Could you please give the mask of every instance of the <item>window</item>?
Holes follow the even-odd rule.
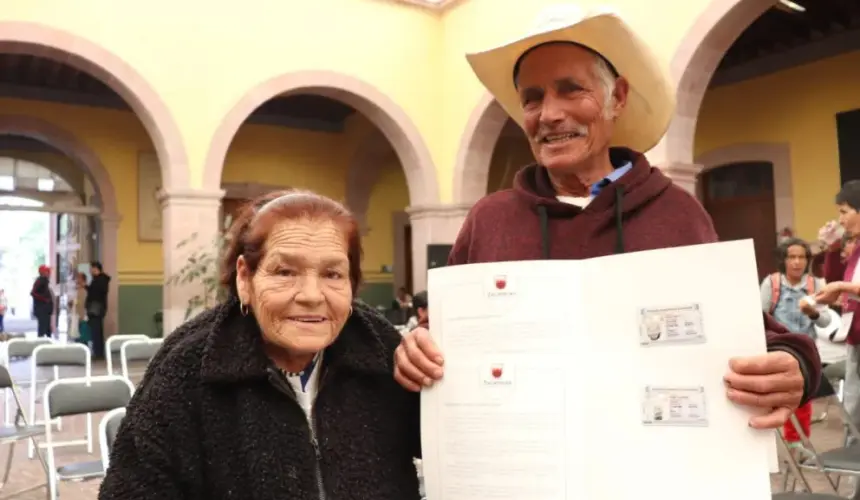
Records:
[[[39,191],[44,191],[49,192],[54,191],[55,183],[54,179],[48,178],[39,178],[37,186]]]
[[[14,191],[15,187],[15,179],[13,176],[5,175],[0,175],[0,190],[7,191]]]

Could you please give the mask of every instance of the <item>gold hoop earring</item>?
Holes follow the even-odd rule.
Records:
[[[240,312],[242,315],[243,316],[247,316],[249,311],[249,310],[248,306],[241,301],[240,302]]]

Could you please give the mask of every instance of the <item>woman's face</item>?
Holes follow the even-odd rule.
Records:
[[[251,273],[242,256],[237,261],[237,287],[241,301],[250,307],[261,329],[266,342],[283,348],[294,354],[313,354],[323,350],[336,339],[351,312],[352,292],[349,273],[348,247],[346,237],[333,221],[301,220],[283,222],[274,228],[265,243],[264,254],[255,273]]]
[[[793,245],[788,248],[785,263],[786,275],[793,278],[799,278],[807,271],[808,265],[806,250],[802,245]]]

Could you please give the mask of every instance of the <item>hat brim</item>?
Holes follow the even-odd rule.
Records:
[[[675,109],[675,92],[665,69],[654,55],[640,39],[620,18],[613,14],[602,14],[586,19],[574,25],[530,36],[491,50],[467,55],[467,59],[477,77],[516,123],[523,127],[524,118],[519,96],[513,80],[513,69],[519,58],[531,48],[548,42],[572,42],[586,47],[606,58],[629,83],[630,87],[626,106],[616,122],[611,145],[627,147],[640,152],[648,151],[658,143],[667,130]]]

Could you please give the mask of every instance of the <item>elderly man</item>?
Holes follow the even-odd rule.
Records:
[[[479,201],[468,214],[449,258],[450,265],[486,262],[544,259],[583,259],[618,253],[714,242],[718,239],[709,216],[693,196],[675,185],[658,169],[651,167],[641,152],[652,148],[665,133],[674,108],[673,88],[653,55],[620,18],[612,14],[583,15],[567,5],[544,12],[537,32],[502,47],[467,57],[476,75],[526,133],[537,162],[518,171],[513,189],[490,194]],[[820,362],[812,340],[805,336],[792,335],[766,315],[764,323],[769,354],[732,359],[725,376],[727,398],[739,404],[765,408],[769,410],[749,421],[754,428],[776,428],[783,424],[794,410],[814,393],[820,378]],[[424,328],[405,335],[395,354],[395,378],[406,388],[417,391],[442,377],[443,357]]]

